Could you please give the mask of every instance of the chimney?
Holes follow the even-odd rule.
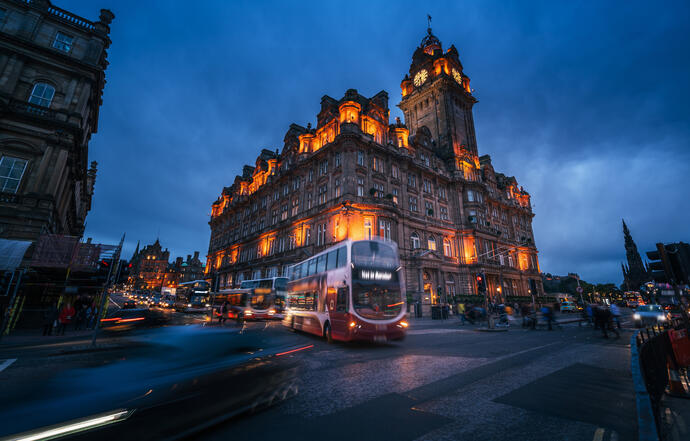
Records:
[[[87,244],[91,244],[92,240],[92,239],[93,238],[89,237],[86,242]]]
[[[187,255],[187,257],[186,261],[189,262],[191,258],[191,255]]]
[[[194,254],[194,259],[197,260],[198,260],[199,256],[199,251],[195,251]]]

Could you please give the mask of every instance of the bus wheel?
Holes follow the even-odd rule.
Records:
[[[326,340],[329,344],[333,342],[332,336],[331,327],[329,322],[327,322],[324,329],[324,336]]]

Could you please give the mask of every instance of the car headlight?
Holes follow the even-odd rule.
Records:
[[[252,313],[252,311],[250,310],[245,310],[244,313],[246,315],[251,315]]]
[[[192,305],[190,302],[188,305],[187,303],[187,307],[191,307]]]
[[[112,412],[94,415],[83,419],[74,420],[43,428],[19,434],[12,438],[16,440],[29,441],[47,440],[78,433],[97,427],[103,426],[119,422],[129,418],[134,410],[127,410],[123,409]]]
[[[276,312],[276,311],[272,309],[268,311],[269,316],[270,315],[274,315]]]
[[[640,315],[638,313],[634,313],[633,315],[633,319],[638,320],[640,319]]]
[[[210,307],[210,304],[205,304],[205,307]]]
[[[662,321],[668,320],[667,319],[667,317],[665,315],[661,315],[657,318]]]

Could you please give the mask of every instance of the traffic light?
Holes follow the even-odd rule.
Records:
[[[686,270],[687,266],[687,244],[683,249],[682,244],[671,244],[665,245],[661,243],[656,243],[657,250],[645,253],[650,261],[649,265],[650,275],[653,280],[657,282],[675,284],[688,284],[689,280],[689,276]]]
[[[476,277],[478,293],[482,294],[486,293],[486,284],[485,275],[482,273],[478,273]]]
[[[648,258],[650,261],[648,265],[649,270],[651,279],[657,282],[664,283],[668,283],[669,281],[668,275],[666,273],[666,267],[664,263],[665,253],[658,251],[651,251],[646,253]]]

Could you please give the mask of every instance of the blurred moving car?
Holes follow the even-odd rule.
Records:
[[[149,439],[153,440],[180,439],[239,414],[279,403],[297,393],[297,375],[300,364],[299,353],[314,346],[310,344],[296,344],[294,336],[281,333],[255,332],[191,326],[162,328],[139,336],[138,342],[144,345],[138,355],[119,362],[88,369],[64,371],[43,384],[35,384],[32,393],[0,400],[0,437],[11,435],[10,439],[44,439],[97,440]]]
[[[122,309],[101,320],[101,326],[104,331],[113,332],[129,331],[138,328],[145,328],[165,325],[170,321],[170,317],[161,311],[145,308],[137,308],[133,309]]]
[[[576,306],[573,302],[569,301],[564,301],[560,303],[560,312],[574,312],[578,311]]]
[[[633,321],[636,328],[646,325],[654,325],[661,324],[667,321],[668,317],[661,305],[656,305],[652,304],[650,305],[641,305],[636,308],[633,314]]]
[[[122,309],[132,309],[136,308],[136,302],[133,300],[126,300],[123,304]]]

